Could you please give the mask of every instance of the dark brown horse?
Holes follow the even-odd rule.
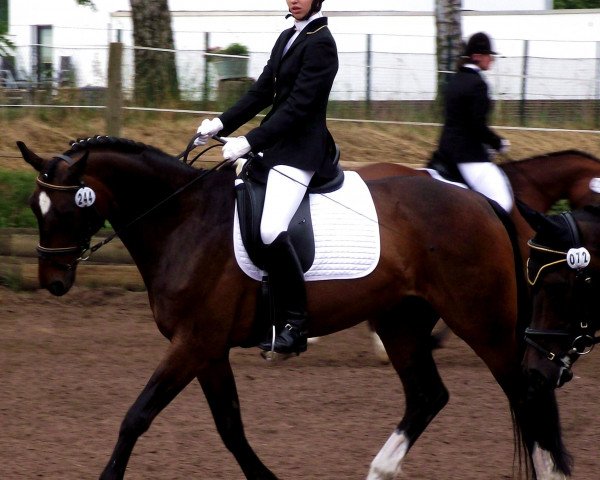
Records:
[[[132,448],[154,419],[193,379],[199,380],[222,439],[248,479],[276,479],[274,475],[257,456],[245,437],[229,354],[232,347],[255,345],[263,331],[261,319],[255,316],[259,283],[246,276],[236,263],[232,245],[235,173],[230,169],[199,171],[156,149],[122,139],[99,137],[78,142],[62,155],[47,160],[37,156],[22,143],[18,144],[24,159],[39,172],[37,187],[31,198],[31,206],[38,220],[40,233],[39,277],[41,286],[58,296],[67,293],[75,281],[76,267],[92,236],[106,218],[123,241],[140,271],[147,288],[151,309],[160,332],[171,341],[162,361],[123,420],[114,451],[100,478],[123,479]],[[507,230],[489,203],[479,194],[422,177],[391,177],[367,183],[376,206],[380,235],[381,255],[375,271],[360,279],[307,282],[310,335],[318,337],[350,327],[371,317],[405,390],[406,404],[404,416],[373,461],[368,474],[368,480],[392,479],[399,471],[403,457],[448,400],[448,393],[440,378],[429,345],[430,332],[440,316],[473,349],[486,364],[508,398],[516,436],[539,479],[563,478],[570,470],[570,462],[562,443],[556,403],[552,394],[529,402],[525,377],[521,369],[523,318],[519,315],[520,281],[519,259]]]
[[[572,378],[571,366],[580,356],[589,353],[600,339],[595,332],[600,329],[600,309],[597,298],[600,293],[600,208],[597,203],[571,212],[547,216],[522,206],[523,214],[537,232],[530,242],[531,253],[528,262],[527,276],[533,292],[533,313],[530,327],[526,329],[525,335],[528,346],[523,363],[533,381],[532,385],[541,391],[562,386]]]
[[[538,212],[546,212],[560,200],[567,200],[572,208],[578,208],[590,203],[598,194],[589,187],[600,189],[600,174],[600,159],[588,153],[576,150],[565,150],[530,157],[520,160],[516,160],[499,163],[499,167],[503,170],[509,179],[516,197]],[[415,175],[428,176],[427,170],[417,169],[394,163],[372,163],[356,170],[366,180],[396,175]],[[515,210],[512,215],[520,234],[521,240],[520,245],[524,259],[529,255],[526,243],[534,232],[523,221],[520,214]],[[387,355],[378,337],[373,335],[374,354],[385,364],[388,360]],[[448,332],[444,329],[432,340],[438,344]]]
[[[536,231],[535,236],[530,243],[531,251],[528,263],[528,279],[532,285],[533,311],[531,323],[525,333],[528,346],[523,359],[524,369],[529,378],[530,391],[529,398],[534,404],[539,398],[551,396],[554,389],[562,386],[572,378],[572,366],[578,358],[590,352],[600,339],[596,334],[600,327],[600,308],[598,300],[600,293],[600,208],[597,203],[578,210],[550,216],[535,212],[523,207],[523,213]]]

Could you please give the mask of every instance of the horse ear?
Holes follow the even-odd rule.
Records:
[[[16,141],[17,145],[25,161],[31,165],[36,171],[41,172],[44,165],[45,161],[44,159],[38,156],[26,147],[25,143],[20,141]]]
[[[561,225],[556,222],[552,216],[549,216],[535,210],[523,202],[517,199],[516,204],[521,214],[528,224],[538,233],[541,231],[552,232],[561,227]]]
[[[73,177],[79,179],[82,177],[87,165],[87,161],[89,156],[89,151],[85,151],[85,152],[81,158],[75,162],[69,167],[69,171]]]

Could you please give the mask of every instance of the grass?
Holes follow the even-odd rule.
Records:
[[[22,171],[11,171],[0,169],[0,228],[15,227],[33,228],[38,226],[36,220],[32,212],[29,207],[28,200],[35,186],[35,180],[36,176],[34,172]]]

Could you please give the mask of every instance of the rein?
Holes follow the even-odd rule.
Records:
[[[70,254],[78,254],[78,256],[71,264],[63,264],[56,262],[54,263],[63,269],[71,270],[81,261],[87,261],[93,253],[119,236],[127,229],[136,223],[149,215],[195,183],[226,164],[229,160],[223,160],[209,169],[203,171],[196,177],[150,208],[139,215],[129,222],[121,229],[115,231],[102,240],[91,246],[90,245],[93,233],[88,233],[79,246],[59,247],[45,247],[39,244],[36,249],[40,258],[45,258],[55,256]],[[36,180],[37,184],[44,189],[64,192],[73,191],[77,191],[86,185],[82,182],[78,185],[59,185],[48,183],[39,176]],[[195,135],[190,142],[186,150],[179,155],[177,159],[183,158],[185,162],[189,153],[194,148],[193,141],[197,135]],[[53,158],[64,161],[71,165],[74,163],[73,159],[65,155],[58,155]],[[199,156],[218,145],[213,145],[199,153],[189,164],[190,166]]]

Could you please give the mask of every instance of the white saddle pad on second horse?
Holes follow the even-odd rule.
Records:
[[[313,264],[305,274],[305,281],[344,279],[356,279],[367,275],[375,269],[379,260],[380,252],[380,244],[379,227],[376,210],[370,193],[366,185],[357,173],[346,171],[342,188],[331,193],[310,195],[310,205],[315,241],[315,256]],[[241,269],[250,277],[256,280],[261,280],[265,273],[253,264],[248,255],[242,241],[238,215],[236,206],[233,235],[235,256]]]

